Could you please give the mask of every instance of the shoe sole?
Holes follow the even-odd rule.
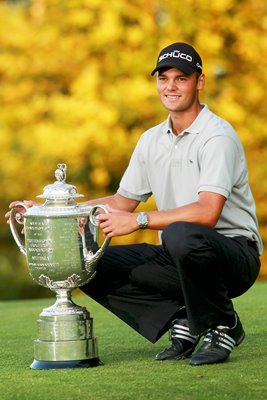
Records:
[[[195,348],[193,349],[188,350],[190,351],[185,352],[182,354],[178,356],[173,358],[173,360],[177,361],[180,360],[188,358],[191,356],[195,349]]]
[[[156,361],[174,361],[172,360],[176,361],[184,359],[190,357],[194,350],[195,349],[189,349],[189,350],[175,357],[168,357],[160,359],[161,358],[155,358]]]
[[[189,358],[192,354],[197,346],[200,340],[201,336],[200,336],[195,344],[195,346],[194,347],[189,349],[183,353],[175,357],[170,357],[161,359],[155,358],[156,361],[172,361],[172,360],[176,361],[181,360],[187,358]]]

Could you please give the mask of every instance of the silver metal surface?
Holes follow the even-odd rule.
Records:
[[[57,181],[44,188],[43,194],[36,197],[47,199],[42,203],[29,208],[21,202],[11,209],[10,218],[10,228],[15,241],[22,253],[26,256],[30,274],[35,282],[56,292],[57,300],[52,306],[42,311],[38,321],[38,338],[34,344],[35,360],[31,367],[39,369],[60,368],[69,368],[73,365],[78,366],[90,366],[90,362],[83,362],[87,360],[94,359],[93,365],[99,365],[96,340],[93,336],[93,321],[87,309],[74,304],[71,298],[71,291],[89,282],[95,276],[97,263],[104,253],[109,243],[109,239],[104,239],[102,246],[98,245],[98,234],[97,213],[99,209],[108,212],[104,205],[90,206],[86,204],[78,205],[74,199],[83,196],[78,194],[75,186],[66,183],[66,172],[67,168],[65,164],[58,164],[55,174]],[[21,238],[16,228],[16,222],[24,225],[25,241]]]

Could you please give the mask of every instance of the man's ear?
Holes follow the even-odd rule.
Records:
[[[201,74],[198,79],[197,86],[197,90],[202,90],[204,88],[205,84],[205,75],[203,74]]]

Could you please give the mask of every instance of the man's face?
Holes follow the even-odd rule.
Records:
[[[160,100],[165,108],[171,113],[182,112],[190,110],[198,101],[198,90],[203,88],[204,84],[204,75],[200,75],[199,78],[196,73],[189,75],[184,74],[183,72],[175,68],[170,68],[170,69],[159,71],[157,78],[157,88]]]

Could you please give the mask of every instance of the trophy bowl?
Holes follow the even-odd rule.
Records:
[[[38,329],[38,337],[34,342],[34,360],[30,366],[33,369],[77,368],[98,366],[102,364],[98,356],[97,339],[93,335],[93,321],[87,309],[76,304],[72,301],[71,294],[72,290],[86,284],[95,276],[97,263],[109,244],[109,239],[104,239],[102,245],[98,245],[98,231],[97,214],[99,209],[108,212],[104,205],[90,206],[86,204],[78,204],[74,199],[84,196],[77,193],[76,187],[66,183],[66,164],[58,164],[55,174],[57,181],[44,188],[43,194],[36,197],[45,199],[44,203],[28,207],[20,201],[10,211],[10,228],[14,239],[20,250],[26,257],[30,275],[39,285],[49,288],[56,293],[56,301],[51,307],[43,309],[37,321]],[[25,240],[21,238],[16,228],[16,222],[24,226]]]

